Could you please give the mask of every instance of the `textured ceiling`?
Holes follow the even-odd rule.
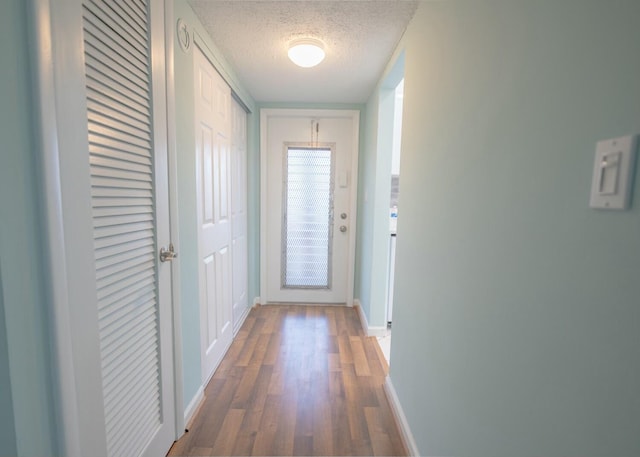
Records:
[[[245,0],[188,0],[214,42],[235,70],[244,86],[257,102],[302,102],[357,103],[365,102],[375,86],[417,7],[418,1],[408,0],[299,0],[295,1]],[[298,68],[287,57],[288,44],[293,38],[307,36],[318,38],[325,44],[326,58],[319,66],[309,69]]]

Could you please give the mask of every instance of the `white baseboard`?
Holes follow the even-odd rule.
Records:
[[[361,325],[362,329],[363,329],[364,333],[368,335],[368,323],[366,315],[365,315],[360,302],[359,299],[354,299],[353,303],[353,307],[356,308]]]
[[[384,386],[384,390],[386,394],[401,435],[402,441],[410,456],[419,456],[421,455],[418,449],[414,438],[405,415],[390,378],[387,375]]]
[[[251,308],[247,307],[246,307],[243,312],[239,319],[234,326],[233,333],[233,334],[234,339],[240,329],[244,323],[249,313]]]
[[[382,337],[387,335],[388,331],[387,327],[368,327],[367,332],[367,336],[378,337]]]
[[[261,299],[258,295],[258,297],[255,297],[253,301],[253,307],[257,306],[261,304]]]
[[[186,428],[188,429],[190,425],[190,422],[201,405],[204,400],[204,390],[201,385],[193,398],[187,407],[184,413],[184,423]]]
[[[364,332],[367,336],[379,337],[387,335],[387,327],[375,327],[369,326],[366,316],[358,299],[354,299],[353,305],[357,310],[359,318],[362,328]]]

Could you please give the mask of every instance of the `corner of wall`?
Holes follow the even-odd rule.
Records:
[[[357,312],[361,325],[362,329],[366,336],[376,337],[381,336],[385,336],[387,332],[387,326],[370,326],[366,315],[361,304],[359,299],[354,299],[353,305]]]

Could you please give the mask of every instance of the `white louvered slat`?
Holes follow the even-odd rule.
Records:
[[[154,318],[153,308],[149,308],[137,318],[127,319],[126,325],[122,327],[116,332],[105,336],[105,344],[111,344],[111,346],[120,345],[117,349],[105,356],[105,367],[109,367],[109,362],[113,365],[109,373],[103,378],[105,382],[105,398],[108,398],[110,394],[119,395],[119,390],[115,384],[126,381],[131,379],[131,376],[124,376],[123,373],[128,373],[140,369],[144,357],[138,356],[134,358],[128,357],[123,361],[121,356],[125,351],[128,356],[136,354],[152,354],[155,349],[152,341],[149,341],[149,336],[151,331],[148,327],[149,322],[152,322]],[[129,347],[133,341],[135,344],[135,350],[131,351]],[[133,333],[135,337],[131,336]]]
[[[109,97],[104,91],[100,92],[96,90],[91,90],[87,92],[88,101],[88,108],[91,109],[96,106],[100,106],[108,112],[112,112],[126,117],[132,120],[135,120],[147,126],[150,126],[150,119],[141,112],[123,104],[116,99]]]
[[[133,303],[129,303],[125,306],[115,309],[112,308],[107,310],[102,310],[105,312],[100,313],[100,331],[104,331],[106,333],[110,332],[112,328],[117,328],[121,319],[125,316],[129,315],[134,312],[140,306],[139,303],[144,303],[155,299],[155,293],[151,290],[149,290],[140,295],[138,299]]]
[[[108,99],[100,94],[94,93],[87,101],[88,109],[89,113],[100,113],[106,117],[108,122],[112,122],[116,120],[125,125],[130,126],[138,130],[144,130],[149,128],[149,120],[138,114],[132,110],[118,110],[104,103],[109,103]]]
[[[96,264],[98,264],[105,259],[109,259],[114,256],[119,255],[125,254],[134,250],[141,249],[148,249],[153,250],[154,244],[150,240],[144,239],[134,240],[129,242],[125,245],[117,245],[113,246],[105,247],[96,252]]]
[[[98,0],[91,0],[93,15],[85,19],[85,29],[90,32],[94,30],[90,28],[93,26],[101,33],[105,33],[99,37],[106,36],[109,38],[100,41],[111,42],[117,42],[121,41],[126,44],[122,47],[126,50],[123,54],[128,57],[129,61],[145,63],[146,46],[144,37],[127,27],[122,27],[121,23],[112,19],[109,14],[113,15],[112,9],[105,7],[105,2]],[[145,27],[142,27],[143,33]]]
[[[98,298],[107,298],[112,295],[131,286],[138,284],[152,276],[146,271],[140,271],[134,274],[123,274],[122,271],[119,275],[113,276],[109,276],[98,281]]]
[[[96,278],[98,281],[98,287],[100,287],[108,285],[111,278],[123,272],[128,272],[132,269],[139,268],[143,266],[150,266],[146,264],[155,260],[153,253],[144,252],[141,248],[138,252],[142,251],[142,255],[130,258],[122,254],[115,257],[125,260],[116,263],[108,264],[99,270]]]
[[[144,135],[144,129],[149,127],[142,125],[135,125],[140,124],[127,118],[113,118],[106,109],[100,106],[97,106],[89,109],[88,114],[89,121],[108,129],[120,131],[144,141],[149,141],[149,138],[145,136],[139,137],[140,134]]]
[[[91,132],[89,132],[89,147],[91,152],[95,151],[96,148],[104,148],[108,150],[107,154],[115,159],[119,159],[112,152],[134,156],[139,156],[145,158],[149,158],[149,151],[139,147],[125,143],[117,139],[105,137]],[[133,157],[124,160],[135,161]],[[96,151],[98,154],[100,151]]]
[[[115,168],[95,166],[91,168],[91,175],[95,177],[114,179],[126,180],[136,182],[148,182],[147,178],[144,174],[130,170],[124,170],[120,168]]]
[[[102,15],[100,20],[93,19],[85,21],[85,37],[91,36],[91,41],[99,42],[110,47],[115,55],[120,55],[126,57],[134,65],[141,69],[144,69],[144,54],[145,50],[144,45],[136,39],[132,39],[131,34],[126,30],[113,23],[106,15]],[[118,29],[119,35],[110,25]],[[122,35],[127,35],[124,39]]]
[[[151,93],[149,55],[148,4],[144,1],[122,1],[84,0],[83,5],[88,133],[93,213],[93,221],[100,344],[107,447],[108,456],[138,456],[149,442],[162,420],[160,373],[156,256],[152,134]]]
[[[143,149],[149,149],[151,145],[149,139],[142,137],[137,135],[132,135],[117,129],[111,128],[100,124],[92,123],[90,129],[90,133],[102,136],[108,138],[116,137],[126,144],[136,146]]]
[[[149,212],[136,213],[132,211],[126,213],[124,212],[120,215],[116,215],[109,217],[98,217],[94,216],[94,228],[116,226],[121,226],[125,224],[129,224],[152,221],[153,223],[153,214]]]
[[[143,198],[153,198],[153,194],[151,191],[142,189],[112,188],[108,189],[97,187],[93,189],[92,196],[95,197],[108,197]]]
[[[96,267],[99,272],[108,272],[109,268],[116,267],[122,264],[144,257],[150,253],[154,256],[152,249],[153,246],[148,243],[143,243],[134,247],[130,245],[128,246],[132,249],[122,250],[112,250],[112,252],[108,252],[104,249],[100,251],[101,256],[96,256]]]
[[[117,236],[112,237],[100,238],[95,240],[96,252],[96,258],[99,258],[101,253],[100,250],[107,248],[107,249],[132,242],[141,241],[148,238],[153,236],[153,231],[139,231],[124,234]]]
[[[125,290],[129,287],[135,286],[150,278],[152,273],[144,271],[140,271],[129,275],[126,279],[122,280],[117,283],[111,283],[113,284],[106,283],[103,287],[98,289],[98,299],[107,299],[111,296],[123,290]]]
[[[97,58],[91,57],[86,57],[86,72],[88,83],[95,84],[97,90],[101,88],[106,92],[109,91],[114,94],[119,94],[132,101],[132,107],[143,110],[145,105],[148,101],[147,94],[143,92],[138,92],[126,86],[128,80],[120,75],[109,75],[110,68],[101,64]]]
[[[89,146],[89,151],[91,155],[89,163],[93,166],[101,166],[105,168],[110,168],[128,171],[134,171],[142,173],[149,173],[151,170],[150,158],[129,151],[125,152],[120,151],[111,147],[117,145],[104,146],[94,143]]]
[[[103,304],[98,311],[99,315],[107,319],[116,318],[117,313],[123,312],[126,306],[137,306],[144,301],[148,294],[154,293],[154,285],[152,280],[147,279],[143,282],[135,286],[131,286],[124,290],[105,299]],[[105,327],[107,325],[106,321],[104,325]]]
[[[124,189],[152,189],[153,187],[149,182],[123,179],[114,179],[99,177],[92,177],[91,182],[92,186],[98,188],[109,189],[113,188]]]
[[[100,56],[101,61],[94,57],[87,58],[86,65],[108,78],[122,82],[127,81],[129,85],[134,85],[131,89],[145,93],[147,90],[144,83],[148,75],[136,66],[126,66],[121,63],[121,58],[118,54],[110,58],[110,53],[117,52],[117,49],[113,49],[105,44],[97,42],[97,43],[85,43],[85,52],[90,52],[92,56]],[[111,74],[110,69],[116,71],[118,74]]]
[[[129,429],[125,429],[122,433],[123,441],[128,442],[128,447],[121,443],[117,443],[114,447],[114,454],[126,456],[131,455],[139,455],[147,443],[142,437],[147,437],[152,433],[155,427],[155,424],[147,423],[134,423],[134,426]],[[146,402],[152,405],[157,401],[159,401],[156,396]],[[141,416],[150,414],[147,408],[140,411]],[[147,407],[152,410],[153,406]]]
[[[105,4],[115,13],[111,17],[115,18],[115,21],[120,24],[124,31],[131,36],[143,43],[145,42],[146,38],[140,31],[145,30],[148,24],[146,18],[142,17],[135,13],[135,10],[128,7],[127,2],[112,2],[114,1],[105,2],[100,0]]]
[[[122,207],[145,206],[148,204],[147,208],[148,207],[152,206],[152,200],[145,198],[123,198],[118,199],[112,198],[96,198],[92,199],[92,203],[94,208],[94,211],[98,209],[105,209]]]
[[[123,215],[130,214],[143,214],[147,212],[151,213],[152,212],[150,208],[146,206],[136,206],[118,207],[99,205],[101,206],[96,206],[93,210],[93,216],[97,219],[103,217]]]
[[[109,86],[98,84],[94,84],[89,90],[88,95],[95,93],[115,103],[118,108],[119,109],[125,112],[133,111],[139,115],[145,115],[144,105],[133,103],[130,98]],[[92,82],[98,82],[97,80]]]

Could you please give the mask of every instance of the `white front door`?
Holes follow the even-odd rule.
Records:
[[[262,110],[261,115],[261,131],[263,170],[262,228],[263,232],[263,262],[261,270],[263,302],[272,303],[286,302],[299,303],[342,303],[351,305],[353,297],[353,264],[354,260],[359,113],[354,111],[324,110]]]
[[[232,232],[231,209],[231,90],[200,49],[196,46],[194,50],[196,160],[197,210],[201,336],[201,364],[203,385],[209,380],[231,343],[233,334],[232,315]]]

